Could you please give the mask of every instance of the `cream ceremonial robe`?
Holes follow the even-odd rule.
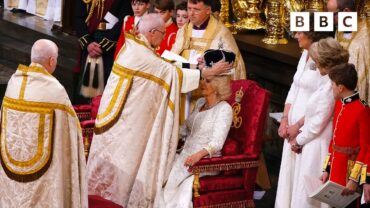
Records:
[[[243,59],[234,38],[229,30],[225,27],[223,23],[217,20],[211,15],[209,20],[208,25],[205,30],[193,30],[193,24],[191,23],[185,24],[182,28],[178,30],[175,43],[172,47],[171,51],[182,56],[187,59],[192,63],[197,62],[196,59],[202,55],[206,50],[211,49],[222,49],[234,52],[236,55],[236,60],[234,65],[235,69],[235,73],[233,74],[232,79],[236,80],[241,79],[246,79],[246,71]]]
[[[2,106],[1,117],[1,135],[0,202],[0,207],[5,208],[31,207],[54,208],[87,208],[87,187],[85,171],[86,164],[83,147],[81,130],[78,119],[73,109],[67,94],[62,85],[40,65],[33,64],[29,67],[20,65],[9,81]]]
[[[370,42],[370,20],[359,20],[358,27],[358,31],[350,34],[338,33],[336,37],[339,42],[348,50],[350,55],[349,59],[349,63],[351,63],[355,65],[358,75],[358,85],[357,85],[360,96],[360,98],[364,100],[370,104]]]
[[[285,104],[291,104],[290,110],[288,116],[289,125],[293,125],[300,119],[304,116],[306,109],[308,100],[319,87],[321,76],[318,70],[314,68],[315,64],[310,57],[307,61],[308,55],[307,50],[304,50],[301,57],[297,67],[297,71],[294,76],[293,82],[290,89]],[[291,151],[291,146],[285,138],[281,162],[276,198],[275,205],[276,208],[289,208],[292,200],[294,178],[295,166],[300,165],[296,163],[296,154]]]
[[[330,207],[326,204],[309,198],[309,193],[306,192],[305,176],[309,176],[315,178],[320,178],[324,161],[327,155],[330,141],[332,137],[332,118],[335,102],[332,90],[331,80],[327,74],[320,79],[315,81],[320,82],[320,86],[311,96],[308,100],[306,107],[304,125],[301,129],[302,132],[296,138],[298,144],[303,146],[301,154],[296,154],[296,161],[294,177],[292,202],[290,207],[311,208]]]
[[[118,55],[104,91],[96,120],[95,133],[91,148],[87,167],[88,173],[88,182],[89,194],[101,196],[125,207],[152,207],[157,193],[162,188],[172,166],[177,147],[179,126],[179,99],[181,85],[188,86],[192,85],[193,89],[198,87],[199,81],[199,72],[195,71],[197,75],[188,79],[182,79],[183,72],[156,55],[154,49],[150,47],[145,37],[139,34],[137,38],[126,33],[126,41]],[[186,72],[183,77],[188,77]]]

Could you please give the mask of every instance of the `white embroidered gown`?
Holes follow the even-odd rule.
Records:
[[[309,193],[306,192],[305,176],[316,178],[319,178],[322,174],[322,169],[325,158],[328,152],[329,145],[332,135],[332,118],[335,101],[332,91],[332,87],[330,79],[328,75],[326,75],[321,77],[320,87],[314,93],[307,102],[304,125],[301,129],[302,131],[297,137],[297,142],[299,145],[303,145],[302,153],[297,155],[296,154],[295,178],[293,188],[293,194],[291,207],[310,208],[330,207],[328,205],[315,200],[313,200],[308,197]]]
[[[308,50],[304,50],[301,57],[297,67],[297,70],[294,76],[293,82],[290,89],[285,104],[291,104],[290,110],[288,115],[289,125],[295,124],[299,119],[303,117],[306,110],[307,103],[309,99],[312,95],[319,87],[321,76],[319,72],[315,67],[313,60],[309,58],[307,61],[308,54]],[[283,150],[280,169],[277,192],[276,196],[275,207],[278,208],[289,208],[292,200],[293,185],[294,179],[294,174],[296,162],[296,154],[291,151],[291,145],[285,139]]]
[[[184,162],[187,157],[205,148],[209,152],[211,157],[220,156],[221,154],[221,150],[228,134],[232,121],[232,108],[227,102],[223,101],[219,103],[211,109],[200,112],[199,111],[205,102],[205,98],[200,98],[197,102],[194,110],[181,128],[181,136],[186,137],[186,141],[182,151],[176,158],[167,182],[163,190],[164,202],[166,204],[159,207],[174,208],[188,208],[193,207],[192,202],[192,185],[194,177],[184,165]]]

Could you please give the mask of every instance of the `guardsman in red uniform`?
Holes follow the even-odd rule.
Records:
[[[175,8],[173,0],[156,0],[154,6],[154,12],[160,14],[165,23],[166,29],[166,31],[158,31],[165,35],[165,36],[160,45],[156,50],[159,55],[160,55],[166,50],[170,51],[175,41],[177,32],[178,30],[177,24],[172,20],[173,13]]]
[[[332,81],[334,96],[337,100],[334,112],[333,133],[333,137],[329,147],[329,151],[328,156],[324,164],[324,173],[322,178],[325,183],[326,179],[347,187],[342,194],[346,195],[354,193],[358,186],[366,183],[366,178],[361,175],[362,171],[367,172],[366,165],[368,151],[370,143],[370,117],[369,108],[364,102],[360,100],[359,95],[355,90],[357,83],[357,73],[353,64],[347,63],[335,66],[330,72],[329,76]]]
[[[74,98],[74,103],[81,103],[88,102],[90,98],[102,93],[102,91],[110,73],[113,63],[113,59],[116,43],[118,39],[124,16],[132,14],[129,0],[76,0],[75,23],[75,29],[81,49],[81,56],[79,60],[79,65],[76,67],[75,72],[78,76],[78,81],[76,81],[76,90]]]
[[[149,10],[150,4],[149,0],[131,0],[131,6],[134,13],[134,15],[129,15],[125,17],[123,23],[120,35],[117,43],[116,50],[114,55],[114,59],[117,56],[125,41],[125,33],[136,34],[136,28],[138,23],[140,19],[143,15],[147,14],[148,10]]]

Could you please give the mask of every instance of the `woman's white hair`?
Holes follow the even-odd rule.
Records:
[[[51,57],[57,58],[58,54],[58,49],[57,45],[53,42],[49,40],[45,39],[39,39],[41,40],[37,40],[33,45],[31,51],[31,61],[35,63],[42,63]]]
[[[139,33],[144,34],[149,32],[154,29],[159,28],[165,25],[164,21],[163,20],[159,14],[151,13],[150,14],[144,15],[140,20],[138,24],[138,29]]]

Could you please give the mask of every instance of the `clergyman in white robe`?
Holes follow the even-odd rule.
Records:
[[[177,147],[179,127],[179,103],[180,91],[188,91],[198,88],[200,75],[198,70],[180,70],[157,55],[144,35],[133,36],[126,33],[126,41],[117,57],[102,98],[95,125],[95,132],[88,161],[88,184],[89,194],[103,197],[125,207],[152,207],[157,193],[161,190],[172,166]]]
[[[9,81],[2,105],[1,116],[1,132],[0,143],[1,151],[0,182],[0,208],[32,207],[53,208],[88,208],[87,187],[85,171],[86,164],[83,147],[81,130],[78,119],[64,88],[42,65],[33,63],[29,66],[20,65]]]

